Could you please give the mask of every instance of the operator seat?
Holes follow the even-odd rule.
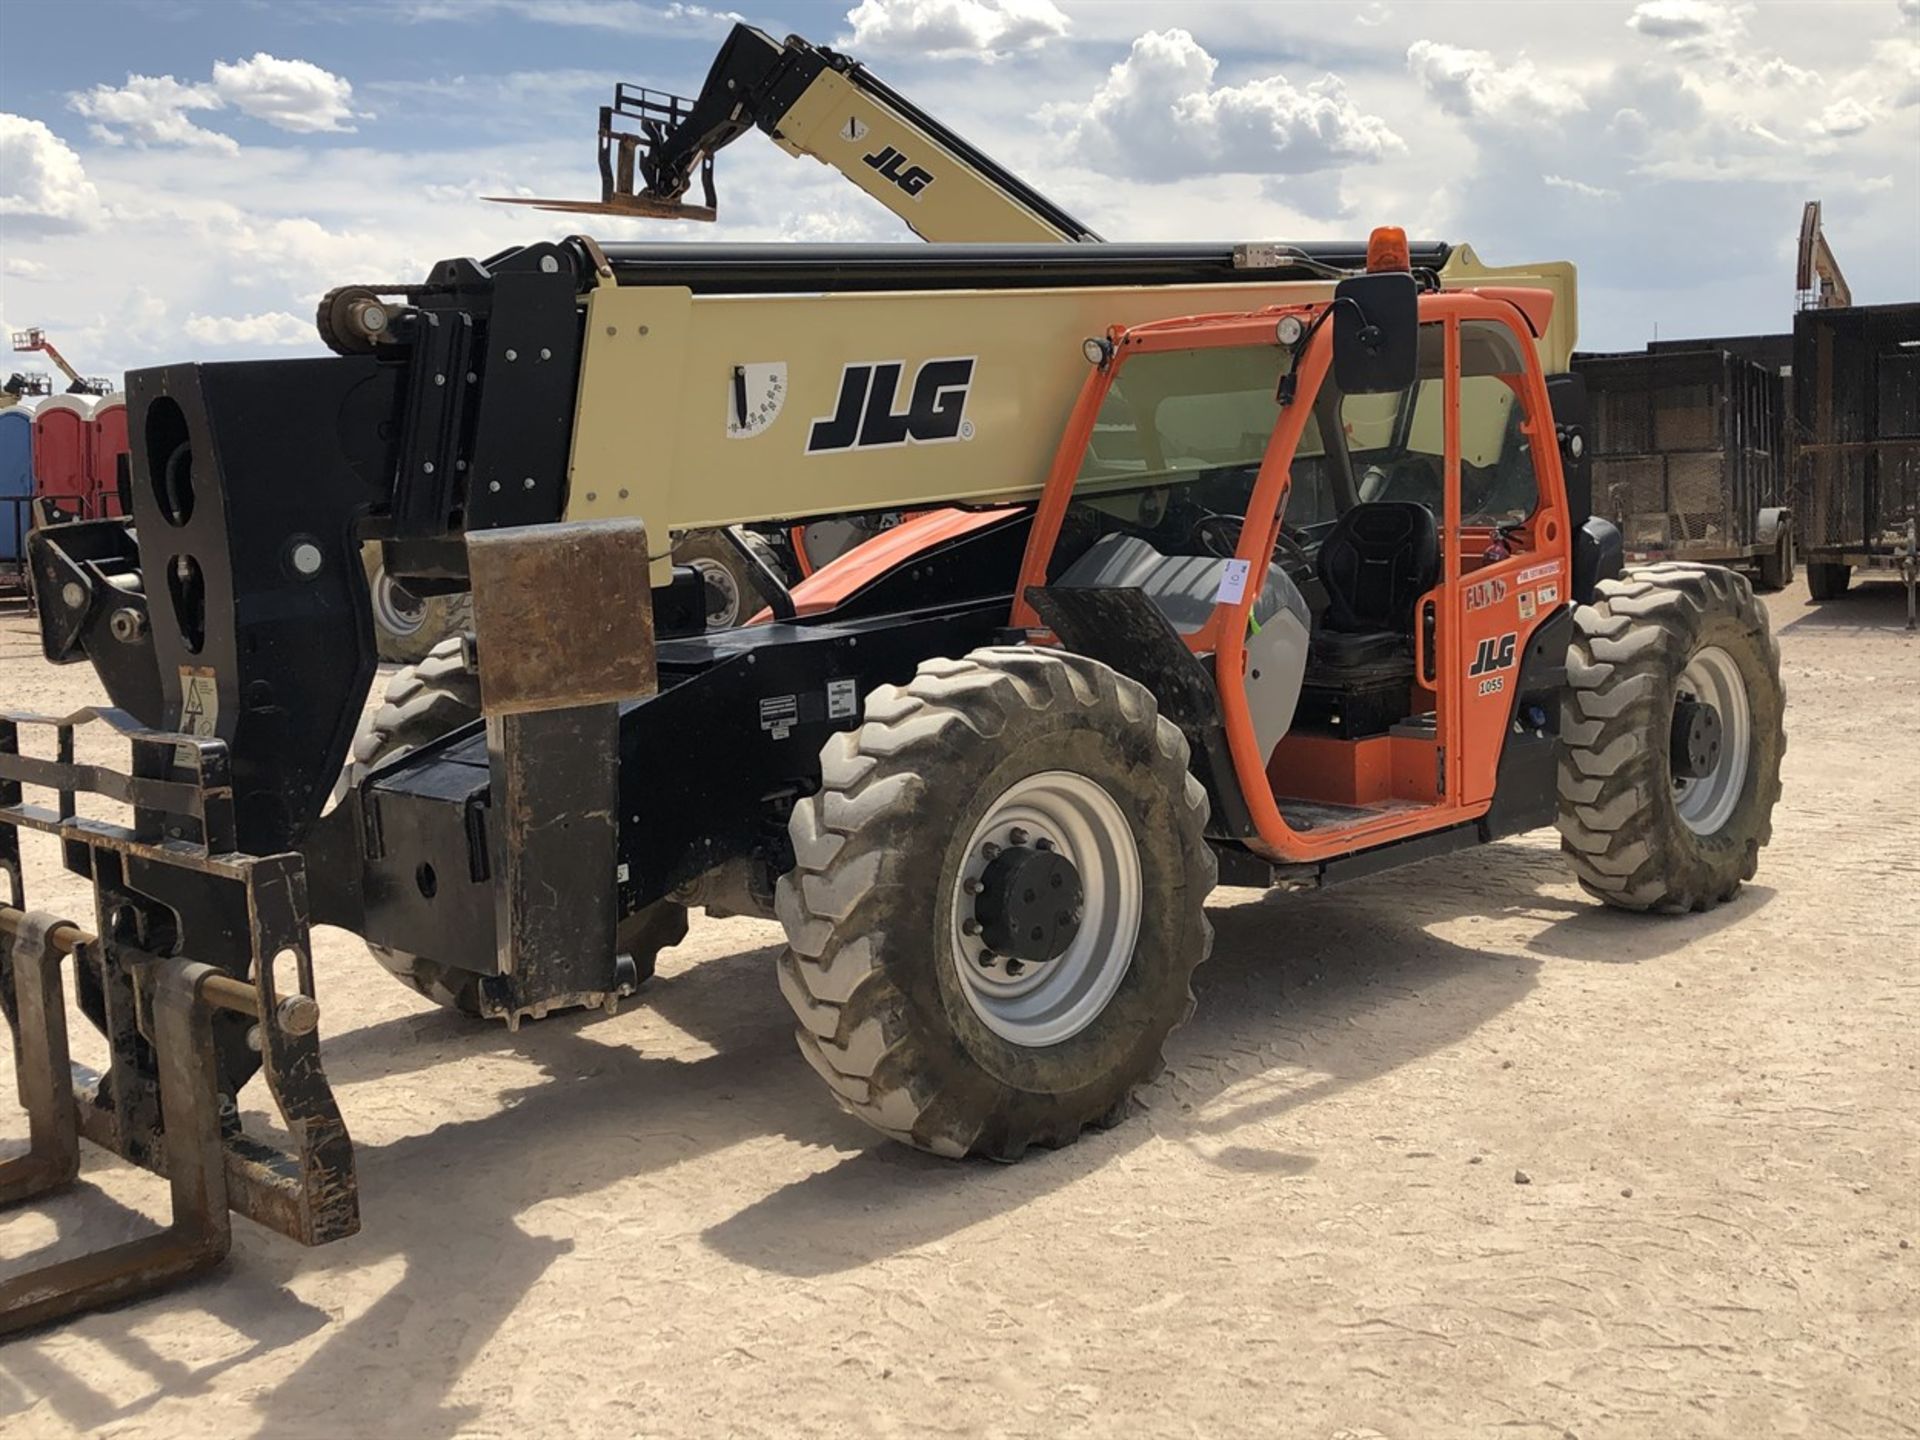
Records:
[[[1316,565],[1329,605],[1311,640],[1312,680],[1338,684],[1342,676],[1361,671],[1374,678],[1384,671],[1411,673],[1414,608],[1419,597],[1434,586],[1440,570],[1440,552],[1435,518],[1425,505],[1403,501],[1362,502],[1346,511],[1320,545]]]

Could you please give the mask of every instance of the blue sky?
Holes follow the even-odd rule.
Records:
[[[1075,2],[1066,0],[844,0],[748,8],[749,22],[843,48],[1113,238],[1287,239],[1362,234],[1376,222],[1473,244],[1491,262],[1570,258],[1581,267],[1582,344],[1617,349],[1661,336],[1764,332],[1790,324],[1793,238],[1802,199],[1818,197],[1858,301],[1913,300],[1920,286],[1920,0],[1838,0],[1812,5],[1656,0],[1582,4]],[[45,325],[82,369],[103,373],[174,358],[298,353],[312,347],[312,302],[334,283],[415,279],[431,262],[573,229],[559,218],[483,204],[484,193],[591,194],[593,111],[622,78],[691,92],[733,19],[700,6],[627,0],[92,0],[82,8],[0,0],[0,323]],[[890,216],[834,174],[748,135],[721,157],[719,226],[595,222],[606,237],[905,239]]]

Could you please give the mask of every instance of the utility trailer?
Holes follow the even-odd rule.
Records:
[[[850,1114],[920,1149],[1009,1160],[1121,1119],[1190,1006],[1215,883],[1312,888],[1556,823],[1580,884],[1625,910],[1703,909],[1735,894],[1768,838],[1783,742],[1777,652],[1746,581],[1712,566],[1668,564],[1622,574],[1618,530],[1592,513],[1569,266],[1483,267],[1467,249],[1379,233],[1362,245],[743,247],[535,244],[355,299],[327,328],[332,358],[165,366],[129,376],[134,515],[47,528],[30,543],[48,660],[92,663],[112,703],[88,716],[0,715],[0,866],[9,876],[0,982],[33,1149],[0,1169],[0,1200],[24,1201],[74,1180],[81,1136],[172,1179],[175,1223],[149,1240],[0,1282],[0,1332],[149,1291],[220,1259],[232,1210],[310,1245],[358,1228],[352,1148],[322,1067],[310,924],[353,930],[391,972],[445,1006],[511,1023],[632,995],[696,907],[777,915],[790,943],[776,970],[803,1055]],[[768,624],[705,631],[697,575],[649,546],[647,533],[888,508],[936,508],[775,596]],[[413,587],[472,596],[472,639],[400,674],[364,733],[355,729],[375,669],[362,543]],[[52,834],[97,895],[93,931],[27,907],[20,830]],[[104,1077],[68,1066],[62,964],[72,956],[79,1009],[110,1046]],[[233,1096],[261,1074],[285,1122],[277,1147],[235,1129]],[[110,726],[130,748],[124,768],[74,762],[79,724]],[[131,811],[111,824],[78,813],[82,792]]]
[[[1909,628],[1914,628],[1920,579],[1920,304],[1807,309],[1796,314],[1794,334],[1794,405],[1797,526],[1813,599],[1827,602],[1845,593],[1856,571],[1901,577],[1907,589]]]
[[[1759,363],[1734,348],[1735,342],[1668,343],[1640,352],[1577,355],[1573,363],[1589,393],[1596,511],[1620,526],[1629,561],[1675,559],[1724,564],[1738,568],[1764,590],[1780,590],[1792,581],[1795,565],[1784,406],[1786,383],[1779,367]],[[1768,337],[1747,337],[1743,350],[1768,349]]]

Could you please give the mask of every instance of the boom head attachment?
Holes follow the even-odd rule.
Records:
[[[495,196],[487,200],[562,213],[606,214],[634,218],[713,221],[717,214],[712,148],[704,148],[677,161],[669,160],[695,111],[696,102],[675,94],[618,82],[612,104],[599,108],[598,163],[602,189],[598,201]],[[693,204],[684,198],[697,171],[703,202]]]

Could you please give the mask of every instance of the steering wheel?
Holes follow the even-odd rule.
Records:
[[[1192,540],[1204,553],[1218,558],[1229,559],[1234,557],[1238,549],[1244,525],[1242,517],[1226,514],[1206,514],[1193,525],[1190,534]],[[1314,569],[1313,561],[1302,545],[1283,526],[1276,533],[1275,552],[1282,565],[1290,570],[1297,566],[1301,572],[1311,576]]]

